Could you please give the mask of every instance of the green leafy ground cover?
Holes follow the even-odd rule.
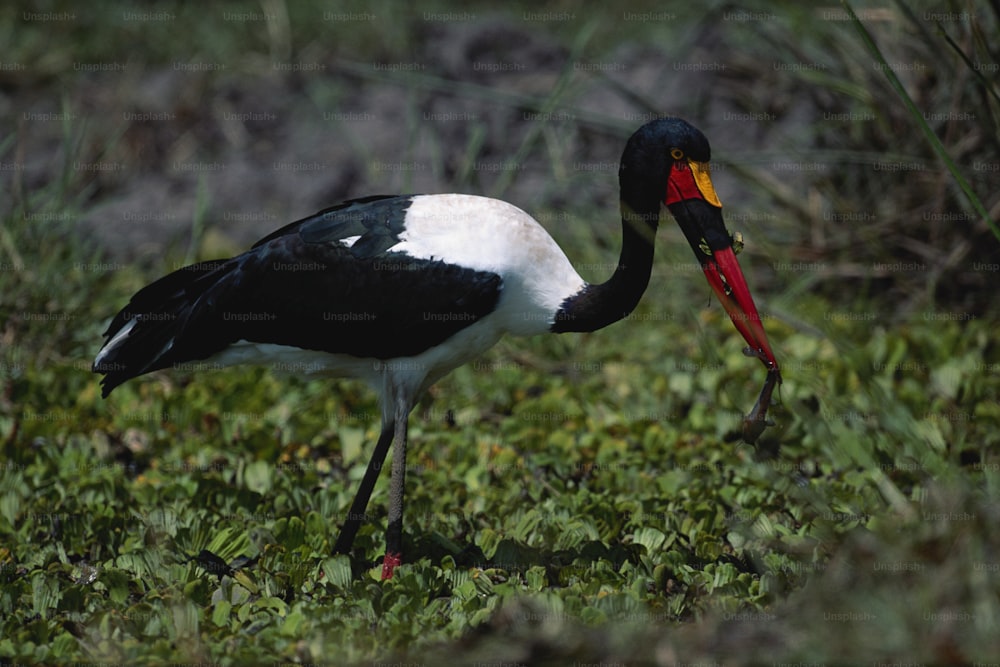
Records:
[[[996,586],[997,381],[993,372],[986,326],[936,326],[933,335],[878,332],[847,357],[816,337],[784,332],[784,359],[815,367],[809,381],[786,380],[772,443],[782,442],[775,459],[732,441],[734,413],[724,409],[746,371],[747,360],[733,347],[714,373],[677,371],[677,358],[635,359],[629,350],[650,349],[639,326],[621,334],[623,349],[595,335],[570,348],[539,341],[510,348],[445,382],[440,393],[461,407],[449,427],[435,401],[413,427],[415,447],[408,498],[408,564],[391,583],[379,583],[377,563],[383,544],[385,489],[378,490],[353,558],[329,554],[364,463],[362,443],[373,437],[371,403],[351,404],[361,392],[237,371],[211,374],[181,386],[165,378],[129,387],[108,407],[83,369],[67,360],[41,374],[29,366],[7,386],[23,407],[4,416],[6,459],[2,486],[4,655],[31,663],[81,658],[125,663],[157,659],[238,663],[266,655],[290,661],[320,659],[336,647],[349,662],[393,654],[417,656],[501,621],[539,635],[488,649],[521,661],[538,641],[630,660],[651,659],[685,622],[720,618],[780,628],[788,594],[820,596],[803,605],[820,622],[885,627],[885,657],[928,650],[925,635],[940,635],[983,657],[995,650]],[[548,373],[551,363],[571,369],[582,349],[601,369],[583,382]],[[227,574],[194,557],[205,548],[228,562],[242,556],[256,560]],[[901,377],[895,369],[908,354],[924,359],[924,370]],[[507,355],[544,354],[541,368],[527,357],[510,368]],[[607,640],[591,647],[585,627],[603,628]],[[656,635],[657,642],[636,645],[635,635]],[[845,599],[838,607],[814,589]]]
[[[805,662],[988,662],[1000,654],[1000,402],[1000,359],[992,307],[971,308],[989,299],[967,287],[955,303],[937,285],[910,290],[905,318],[894,312],[906,283],[837,291],[805,273],[778,274],[759,302],[785,375],[773,426],[755,448],[739,443],[736,430],[764,378],[698,276],[671,268],[689,260],[675,230],[663,230],[653,285],[634,316],[600,333],[504,342],[478,362],[456,371],[413,414],[404,566],[390,583],[378,581],[388,479],[378,486],[352,556],[329,555],[378,428],[373,396],[357,383],[308,382],[252,369],[210,371],[194,366],[128,383],[105,402],[89,366],[108,317],[133,291],[185,257],[176,250],[159,267],[99,271],[104,255],[72,226],[93,193],[67,168],[66,178],[15,194],[0,235],[3,351],[0,411],[0,659],[13,663],[217,663],[632,664]],[[558,237],[571,257],[592,265],[607,262],[617,249],[594,247],[592,230],[582,225]],[[750,239],[743,261],[753,287],[767,261],[793,260],[795,246]],[[850,276],[849,246],[832,234],[824,247],[830,265]],[[70,162],[86,133],[68,123],[63,151]],[[576,215],[596,223],[614,215],[613,206]],[[892,252],[866,236],[853,250]],[[904,238],[916,237],[899,221],[883,226]],[[776,227],[797,230],[793,210]],[[878,195],[853,182],[853,196]],[[778,201],[781,184],[762,184]]]

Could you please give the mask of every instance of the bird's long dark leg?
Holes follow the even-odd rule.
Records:
[[[395,399],[395,434],[391,472],[391,480],[385,555],[383,565],[382,580],[391,579],[395,568],[402,563],[402,530],[406,461],[409,403],[404,396],[396,394]]]
[[[362,481],[358,489],[350,510],[334,548],[334,553],[348,553],[351,549],[358,530],[366,518],[366,512],[369,501],[393,439],[395,425],[393,421],[384,419],[381,432]]]

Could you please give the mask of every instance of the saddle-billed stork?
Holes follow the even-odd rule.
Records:
[[[390,445],[394,445],[383,578],[390,578],[402,559],[402,527],[408,416],[422,392],[444,375],[490,348],[503,336],[594,331],[626,317],[636,306],[650,279],[655,235],[663,203],[679,224],[713,288],[749,347],[747,353],[760,358],[768,369],[766,409],[774,382],[780,380],[778,366],[737,260],[709,174],[710,144],[701,132],[681,119],[663,118],[644,124],[627,142],[619,168],[623,244],[617,268],[607,283],[587,284],[548,233],[528,213],[500,200],[460,194],[377,196],[351,200],[276,230],[236,257],[183,267],[138,291],[110,323],[92,369],[103,374],[103,396],[130,378],[185,362],[210,359],[221,365],[253,363],[366,380],[378,394],[382,408],[381,434],[334,551],[349,553]],[[754,439],[765,426],[759,404],[744,429]]]

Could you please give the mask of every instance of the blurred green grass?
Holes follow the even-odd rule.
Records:
[[[710,98],[784,118],[803,104],[817,113],[875,114],[872,122],[785,125],[787,134],[766,155],[714,144],[740,207],[720,188],[732,228],[752,231],[744,258],[786,377],[773,427],[756,450],[737,443],[735,428],[757,391],[754,368],[695,272],[673,224],[665,220],[653,282],[635,317],[597,334],[509,341],[443,380],[414,415],[406,540],[413,559],[391,583],[378,582],[386,488],[378,485],[353,559],[328,555],[376,434],[378,411],[371,395],[356,383],[308,383],[255,370],[159,374],[130,383],[105,402],[88,367],[107,317],[136,289],[192,253],[180,242],[154,267],[111,264],[74,223],[109,187],[70,168],[73,161],[124,149],[95,116],[64,123],[52,181],[37,185],[13,175],[0,244],[2,368],[0,498],[0,655],[15,662],[182,662],[337,661],[580,662],[774,661],[985,661],[999,653],[1000,581],[997,538],[1000,422],[994,316],[988,272],[969,268],[997,256],[987,224],[970,216],[946,169],[925,168],[912,178],[870,168],[874,160],[933,160],[881,72],[862,65],[861,45],[836,23],[790,6],[729,55],[733,79]],[[190,29],[181,59],[243,62],[244,76],[278,56],[401,61],[426,39],[416,18],[362,23],[332,40],[301,5],[263,3],[260,11],[288,17],[271,22],[229,22],[224,31],[186,4],[170,7]],[[996,176],[969,166],[996,159],[996,110],[988,86],[903,13],[888,22],[871,6],[858,11],[895,62],[937,63],[932,75],[907,81],[926,114],[966,109],[977,115],[960,133],[946,122],[936,127],[991,212],[997,208]],[[0,26],[12,39],[11,61],[37,63],[30,83],[58,93],[71,76],[71,62],[142,58],[146,65],[173,61],[180,47],[149,23],[122,26],[98,20],[113,4],[37,31],[6,8]],[[601,266],[618,252],[613,196],[598,212],[564,194],[591,187],[613,194],[610,174],[574,171],[564,128],[543,126],[506,149],[521,160],[544,160],[552,177],[534,211],[581,266]],[[634,22],[627,37],[647,46],[667,37],[690,48],[739,26],[722,5],[668,22]],[[565,52],[599,60],[627,42],[611,13],[546,25]],[[997,17],[977,8],[972,21],[943,23],[949,36],[983,63],[997,61],[980,35],[995,32]],[[483,149],[471,132],[451,186],[503,196],[515,175],[488,182],[472,167]],[[431,73],[406,85],[513,104],[501,91]],[[584,84],[570,76],[563,87],[528,100],[534,109],[577,108]],[[750,64],[773,43],[793,62],[827,64],[789,75]],[[793,184],[765,166],[781,160],[822,161],[827,167]],[[194,558],[201,550],[258,560],[224,577]],[[627,135],[628,122],[577,109],[580,121]],[[212,257],[211,220],[207,232],[190,234],[195,256]],[[887,262],[921,263],[924,272],[878,271]],[[347,8],[392,17],[395,4]],[[1,145],[5,161],[17,153],[16,133]],[[337,95],[335,88],[310,83],[312,96]],[[924,213],[963,215],[954,225]],[[859,212],[871,217],[855,225],[845,215]],[[781,269],[799,262],[825,270]]]

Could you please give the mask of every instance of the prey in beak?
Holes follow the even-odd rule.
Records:
[[[766,415],[774,386],[782,382],[779,366],[769,343],[754,301],[735,255],[743,247],[741,238],[735,237],[726,229],[721,210],[722,206],[711,182],[708,162],[693,160],[674,148],[671,154],[673,161],[664,202],[674,216],[695,253],[710,285],[748,346],[744,352],[761,360],[768,372],[767,380],[756,405],[743,423],[743,439],[751,443],[757,439],[767,424]]]

